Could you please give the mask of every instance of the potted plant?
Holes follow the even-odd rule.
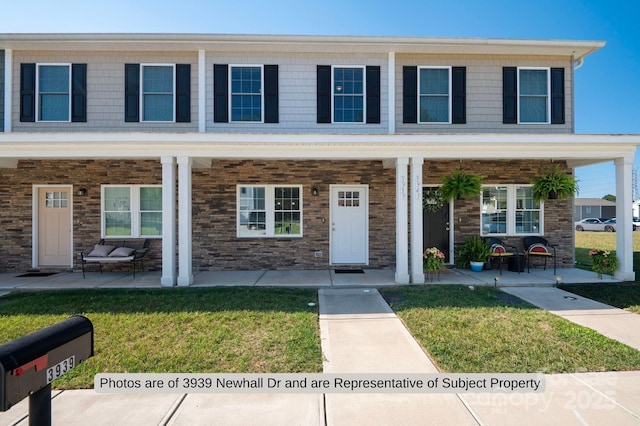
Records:
[[[545,201],[549,199],[561,199],[570,197],[577,193],[579,189],[577,182],[574,177],[561,170],[557,164],[553,169],[553,170],[533,180],[533,196],[536,201]]]
[[[457,260],[458,265],[462,267],[471,267],[472,270],[477,271],[481,271],[491,252],[490,246],[479,236],[468,236],[463,244],[459,246]]]
[[[461,199],[467,197],[479,195],[481,191],[481,177],[472,173],[467,173],[461,170],[454,170],[452,174],[443,178],[443,184],[440,188],[440,192],[443,199],[449,201],[456,199]]]
[[[592,261],[592,270],[598,274],[598,278],[602,279],[602,273],[607,274],[613,276],[618,268],[618,260],[616,255],[607,250],[597,249],[593,249],[589,251],[589,255]]]
[[[431,247],[426,249],[423,253],[423,268],[424,272],[432,274],[437,273],[442,269],[444,265],[444,261],[445,257],[441,250],[436,247]]]

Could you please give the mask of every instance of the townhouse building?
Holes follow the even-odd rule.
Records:
[[[148,238],[152,240],[146,266],[161,271],[162,285],[191,285],[196,270],[317,269],[353,267],[394,269],[397,283],[423,283],[422,251],[436,245],[454,262],[454,245],[469,235],[494,235],[521,248],[524,235],[541,235],[557,246],[558,266],[574,266],[573,199],[534,201],[531,180],[555,165],[572,174],[575,167],[614,160],[616,170],[618,219],[629,232],[618,232],[619,278],[633,281],[631,212],[621,206],[631,205],[631,172],[639,135],[581,135],[575,133],[574,80],[586,57],[604,46],[601,41],[573,41],[451,38],[177,34],[0,34],[0,226],[0,270],[17,271],[33,268],[80,269],[76,254],[93,246],[100,238]],[[434,196],[444,177],[456,169],[480,174],[484,187],[479,197],[447,201]]]

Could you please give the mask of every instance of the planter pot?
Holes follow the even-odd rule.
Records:
[[[475,272],[480,272],[483,270],[484,262],[477,262],[471,261],[470,264],[471,270]]]

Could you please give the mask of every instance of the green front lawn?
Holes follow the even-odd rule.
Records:
[[[308,303],[317,303],[317,291],[308,289],[244,288],[222,288],[205,289],[97,290],[76,290],[13,294],[0,298],[0,344],[4,343],[63,320],[74,314],[86,315],[94,324],[95,356],[53,383],[57,389],[92,388],[94,374],[110,372],[143,372],[147,373],[182,372],[202,373],[215,372],[322,372],[322,363],[316,306],[309,308]]]
[[[544,372],[607,371],[640,370],[640,352],[623,344],[605,337],[596,332],[539,309],[490,287],[476,287],[473,291],[465,286],[437,286],[390,288],[382,291],[391,302],[392,308],[407,326],[411,333],[427,351],[436,365],[444,372]]]

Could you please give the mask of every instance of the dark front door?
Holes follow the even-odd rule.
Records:
[[[450,249],[449,232],[450,227],[449,214],[449,203],[440,199],[437,193],[438,187],[423,187],[423,250],[430,247],[436,247],[442,251],[445,255],[445,262],[449,262],[449,253]]]

